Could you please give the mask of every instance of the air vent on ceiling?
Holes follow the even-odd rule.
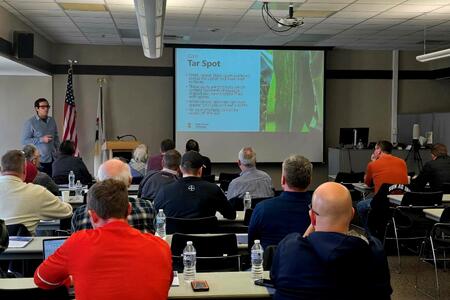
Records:
[[[64,10],[69,11],[91,11],[96,12],[107,11],[106,5],[102,4],[82,3],[59,3],[59,4]]]
[[[164,40],[171,41],[180,41],[184,40],[185,41],[190,40],[190,36],[176,35],[171,35],[165,34],[164,36]]]

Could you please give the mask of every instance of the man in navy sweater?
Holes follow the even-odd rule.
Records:
[[[380,242],[374,238],[363,236],[348,229],[354,214],[350,193],[343,185],[332,182],[327,182],[318,187],[312,196],[312,204],[309,214],[311,223],[304,235],[300,233],[292,233],[280,242],[277,249],[272,263],[271,276],[276,289],[274,300],[287,299],[389,299],[392,292],[389,270],[387,260]]]
[[[280,196],[265,200],[256,205],[249,224],[248,235],[249,245],[250,249],[254,240],[259,239],[264,249],[270,245],[276,245],[288,234],[294,232],[304,232],[310,224],[308,213],[311,199],[311,194],[306,190],[311,181],[312,165],[305,157],[298,155],[292,155],[283,161],[281,183],[284,192]]]

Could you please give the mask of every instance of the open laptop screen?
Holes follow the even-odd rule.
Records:
[[[64,243],[67,238],[68,237],[64,237],[64,238],[51,239],[47,239],[43,240],[43,247],[44,259],[46,259],[51,255]]]

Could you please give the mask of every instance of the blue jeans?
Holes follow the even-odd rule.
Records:
[[[367,232],[369,231],[368,226],[368,215],[371,208],[371,204],[372,198],[366,198],[365,200],[361,200],[361,201],[357,203],[357,211],[362,225]]]

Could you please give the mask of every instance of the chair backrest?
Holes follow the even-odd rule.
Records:
[[[437,206],[442,205],[442,201],[443,193],[442,191],[439,191],[435,192],[408,192],[404,194],[401,204],[403,206]]]
[[[244,214],[244,220],[243,222],[245,226],[248,226],[250,222],[253,211],[253,209],[247,209]]]
[[[244,211],[243,198],[239,197],[235,197],[230,199],[229,200],[229,201],[232,207],[237,211]],[[253,210],[257,204],[265,200],[272,198],[273,197],[264,197],[262,198],[252,198],[251,207]]]
[[[354,183],[363,182],[364,180],[364,172],[349,172],[351,173],[343,172],[339,172],[336,176],[335,182],[342,183]]]
[[[25,225],[21,224],[10,224],[12,225],[7,225],[7,229],[9,236],[31,236],[31,234],[28,230]]]
[[[277,245],[269,245],[264,249],[263,260],[263,266],[264,270],[270,270],[272,265],[274,255],[275,255],[277,247]]]
[[[450,223],[450,207],[445,207],[440,218],[440,223]]]
[[[212,233],[217,232],[218,222],[217,218],[214,216],[199,218],[182,218],[166,217],[166,234],[181,233],[189,234],[196,233]]]
[[[196,250],[197,258],[197,271],[239,271],[240,256],[238,254],[238,248],[236,234],[194,235],[176,233],[172,236],[171,247],[173,258],[173,266],[175,270],[182,271],[183,267],[182,256],[181,256],[186,245],[187,241],[192,241]]]
[[[5,251],[8,247],[9,243],[9,236],[7,228],[5,224],[4,220],[0,219],[0,254]]]
[[[450,182],[446,182],[445,184],[444,182],[442,189],[443,189],[443,193],[446,194],[450,194]]]
[[[228,189],[228,187],[231,181],[236,178],[239,177],[239,173],[220,173],[219,176],[219,180],[220,186],[223,191],[227,191]]]
[[[206,181],[211,183],[215,183],[215,175],[213,174],[209,175],[202,176],[202,179]]]

